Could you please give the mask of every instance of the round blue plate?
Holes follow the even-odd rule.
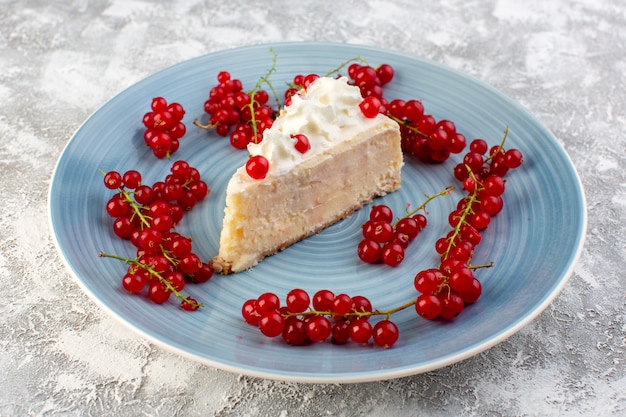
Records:
[[[388,379],[420,373],[458,362],[499,343],[536,317],[561,292],[581,252],[586,228],[586,205],[579,178],[568,156],[550,132],[518,104],[482,82],[438,64],[398,52],[345,44],[301,43],[278,43],[237,48],[207,55],[165,69],[128,88],[101,107],[78,129],[62,154],[55,169],[49,193],[49,211],[54,237],[64,262],[85,291],[97,304],[148,340],[177,353],[221,369],[253,376],[303,382],[357,382]],[[499,144],[506,126],[510,127],[507,146],[519,148],[525,156],[525,164],[507,177],[504,210],[494,218],[475,254],[474,265],[494,261],[496,266],[476,273],[484,288],[482,298],[452,321],[425,321],[410,308],[392,316],[401,331],[399,342],[389,349],[351,344],[338,346],[328,342],[296,347],[262,336],[257,328],[244,324],[239,312],[244,301],[271,290],[282,297],[296,286],[312,292],[325,288],[336,292],[368,296],[378,310],[388,309],[405,303],[418,295],[412,285],[415,272],[438,264],[433,247],[435,240],[448,232],[447,216],[463,193],[456,191],[429,204],[429,225],[409,248],[405,261],[397,268],[361,264],[356,255],[361,225],[370,213],[368,208],[264,261],[250,271],[229,276],[216,275],[206,284],[188,285],[184,291],[206,305],[194,313],[184,312],[173,299],[164,305],[154,305],[141,296],[128,295],[120,286],[126,267],[122,262],[98,257],[99,251],[133,257],[131,244],[114,237],[104,205],[113,193],[103,187],[101,171],[139,169],[147,185],[163,179],[175,159],[183,159],[198,168],[212,190],[208,198],[188,213],[177,229],[193,237],[194,249],[205,261],[217,254],[227,180],[248,155],[231,147],[229,141],[192,125],[194,119],[203,117],[203,104],[219,70],[227,70],[249,90],[272,65],[271,47],[278,55],[276,72],[270,77],[278,91],[298,73],[325,73],[349,59],[360,55],[372,65],[390,63],[397,73],[386,89],[387,98],[420,99],[436,119],[451,119],[468,138],[482,137],[492,145]],[[188,131],[172,161],[156,159],[142,142],[142,119],[155,95],[185,106]],[[433,194],[455,183],[451,170],[461,157],[456,154],[444,164],[428,167],[408,157],[403,172],[403,186],[399,191],[378,200],[402,214],[406,204],[420,205],[424,193]]]

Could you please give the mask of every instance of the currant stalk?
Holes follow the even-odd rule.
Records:
[[[172,283],[162,276],[163,275],[151,267],[143,263],[139,262],[138,258],[129,258],[112,254],[110,254],[100,251],[99,257],[115,259],[122,261],[127,265],[141,268],[147,271],[152,276],[157,278],[161,284],[165,285],[168,291],[175,295],[176,298],[196,309],[204,306],[203,304],[198,302],[187,296],[182,292],[177,290],[172,284]]]

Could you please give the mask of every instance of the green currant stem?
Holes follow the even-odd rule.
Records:
[[[150,273],[150,275],[155,276],[161,283],[165,285],[167,289],[171,292],[178,298],[186,302],[191,304],[193,306],[201,307],[205,306],[201,303],[195,303],[189,300],[183,293],[176,290],[173,285],[158,272],[152,268],[147,265],[140,263],[137,259],[133,259],[111,254],[100,252],[98,256],[102,257],[116,259],[124,262],[125,264],[137,266],[144,269]]]
[[[485,159],[485,162],[492,160],[494,155],[500,152],[504,149],[504,145],[507,139],[509,130],[508,125],[504,127],[506,128],[505,129],[504,132],[503,137],[499,146],[498,147],[498,152],[497,152],[493,155],[489,155],[488,158]]]
[[[118,188],[120,192],[124,197],[125,201],[126,201],[130,204],[134,211],[140,219],[143,224],[148,227],[150,226],[150,222],[148,221],[148,217],[143,215],[141,212],[140,207],[130,195],[123,187]],[[104,176],[106,173],[104,170],[100,169],[100,171]]]
[[[397,307],[387,310],[383,311],[379,310],[375,310],[370,312],[366,311],[359,312],[357,311],[352,311],[342,316],[345,318],[352,319],[356,318],[369,317],[379,315],[384,315],[387,319],[393,314],[403,310],[412,306],[416,303],[416,299],[411,301]],[[302,313],[289,313],[282,315],[286,318],[288,317],[299,316],[310,316],[314,315],[321,316],[337,316],[334,312],[330,311],[323,311],[309,310]]]
[[[210,124],[210,123],[205,125],[200,123],[196,117],[193,122],[194,125],[200,128],[208,130],[215,128],[218,125],[216,124]]]
[[[139,218],[141,221],[141,223],[147,227],[149,227],[150,223],[148,219],[149,217],[142,214],[141,212],[141,208],[136,202],[124,188],[120,188],[120,191],[124,197],[125,201],[129,202],[134,212]]]
[[[408,212],[408,205],[407,208],[407,212],[405,216],[397,220],[393,225],[394,230],[400,220],[410,217],[414,215],[421,210],[424,210],[425,213],[427,213],[426,208],[427,204],[433,200],[437,198],[445,195],[449,195],[451,191],[456,187],[453,186],[448,186],[443,190],[433,195],[429,195],[425,193],[426,200],[422,204],[416,208]]]
[[[396,117],[392,115],[388,114],[387,116],[391,119],[395,121],[399,124],[407,128],[417,134],[423,137],[428,137],[428,135],[413,126],[410,125],[412,121],[407,119],[403,120]]]
[[[471,193],[457,224],[454,229],[454,233],[450,237],[448,240],[448,246],[444,254],[444,259],[447,258],[450,251],[454,246],[453,242],[455,242],[460,232],[461,226],[466,223],[466,217],[473,212],[472,205],[477,201],[478,193],[480,189],[479,184],[471,170],[470,170],[468,166],[468,171],[471,178],[475,181],[476,185],[472,193]]]
[[[255,104],[259,103],[253,98],[256,92],[265,82],[269,87],[273,93],[278,109],[280,106],[280,101],[277,93],[273,86],[269,80],[271,74],[276,71],[277,54],[271,47],[270,49],[273,55],[272,66],[265,75],[260,78],[250,92],[248,93],[251,99],[247,106],[250,110],[251,118],[250,122],[252,126],[253,130],[253,138],[254,143],[257,143],[257,123],[254,110]]]
[[[494,261],[490,261],[489,263],[480,265],[473,265],[469,264],[468,267],[469,269],[473,270],[485,268],[489,268],[493,267],[494,263]]]
[[[357,56],[357,57],[352,58],[343,62],[336,68],[331,70],[324,75],[326,77],[339,73],[342,69],[348,65],[353,62],[358,62],[365,65],[369,65],[367,61],[363,58],[361,56]]]

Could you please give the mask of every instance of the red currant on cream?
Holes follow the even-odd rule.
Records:
[[[269,171],[269,162],[264,156],[260,155],[255,155],[248,159],[246,163],[246,171],[251,178],[258,180],[264,179]]]
[[[294,146],[296,150],[302,154],[303,154],[310,150],[311,146],[307,136],[303,134],[296,134],[291,136],[294,141]]]

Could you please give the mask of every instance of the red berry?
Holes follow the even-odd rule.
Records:
[[[333,302],[332,311],[335,316],[343,316],[349,313],[352,309],[352,300],[350,296],[346,294],[339,294],[335,296]]]
[[[122,176],[119,172],[115,171],[111,171],[107,173],[106,173],[104,177],[104,181],[105,187],[112,190],[115,189],[122,187],[123,183]]]
[[[161,304],[165,302],[169,299],[171,293],[163,283],[159,282],[154,282],[156,283],[151,284],[149,288],[148,295],[149,299],[153,302],[157,304]]]
[[[310,298],[307,292],[301,289],[293,289],[287,294],[286,299],[286,304],[290,312],[295,313],[301,313],[306,311],[309,307],[310,302]]]
[[[285,321],[281,314],[275,311],[271,311],[263,314],[261,316],[258,323],[260,331],[267,337],[275,337],[281,335],[283,332]]]
[[[373,337],[374,343],[378,346],[385,348],[389,348],[395,344],[399,337],[399,330],[397,326],[391,320],[386,319],[380,321],[374,326],[373,333]]]
[[[390,243],[383,248],[382,257],[383,262],[387,265],[394,267],[399,265],[403,261],[404,257],[404,248],[400,244],[396,243]]]
[[[315,315],[307,318],[305,322],[306,328],[306,333],[309,339],[315,342],[320,342],[326,340],[330,336],[332,328],[330,321],[324,316]]]
[[[373,205],[370,212],[369,219],[373,221],[382,221],[390,223],[393,221],[393,212],[388,206],[384,205]]]
[[[382,85],[386,84],[392,80],[394,75],[394,71],[392,66],[388,64],[381,64],[376,70],[376,74],[379,80]]]
[[[306,342],[307,338],[306,328],[304,322],[298,318],[294,316],[290,316],[284,320],[284,326],[282,334],[283,338],[287,344],[295,346],[299,346]]]
[[[306,153],[310,148],[310,143],[306,135],[300,134],[296,134],[291,137],[294,139],[294,146],[296,150],[302,154]]]
[[[314,295],[312,299],[312,303],[313,307],[316,311],[332,311],[333,302],[335,297],[331,291],[327,290],[318,290]]]
[[[508,168],[513,169],[519,167],[523,162],[523,155],[519,150],[515,149],[510,149],[505,152],[504,159],[505,164]]]
[[[263,155],[257,155],[252,157],[247,161],[246,166],[246,171],[251,178],[258,180],[264,179],[266,176],[269,169],[269,162]]]
[[[415,305],[415,309],[418,315],[426,319],[431,320],[437,318],[441,314],[442,310],[442,304],[441,299],[434,295],[423,294],[418,297]]]
[[[374,96],[369,96],[364,99],[359,105],[362,113],[366,118],[375,118],[379,113],[382,104],[380,99]]]
[[[360,259],[365,262],[372,264],[376,263],[381,260],[382,254],[382,249],[380,245],[376,242],[370,239],[363,239],[359,244],[357,249],[357,253]]]
[[[257,298],[256,307],[257,312],[262,315],[265,313],[278,310],[280,307],[280,302],[278,297],[276,294],[269,292],[262,294]]]
[[[441,306],[442,304],[441,317],[448,319],[453,319],[461,313],[464,308],[464,303],[460,296],[454,293],[452,293],[442,298]]]
[[[194,298],[190,297],[186,297],[185,299],[181,301],[181,305],[180,303],[182,309],[188,311],[194,311],[199,309],[200,305]]]
[[[242,315],[245,321],[249,324],[257,326],[260,319],[260,315],[256,310],[256,305],[257,301],[254,299],[250,299],[243,303],[242,310]]]
[[[373,264],[379,261],[383,255],[383,251],[380,244],[370,239],[363,239],[359,244],[357,249],[357,253],[362,261],[369,264]]]
[[[369,321],[361,319],[357,319],[350,322],[348,328],[349,332],[349,336],[352,341],[356,343],[361,344],[367,343],[372,335],[372,326]]]

